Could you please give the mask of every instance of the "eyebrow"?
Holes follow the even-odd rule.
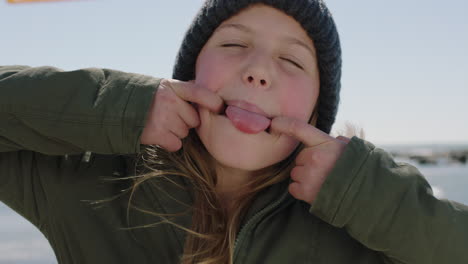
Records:
[[[300,46],[304,48],[309,51],[314,58],[316,58],[316,52],[308,45],[301,40],[297,38],[291,36],[287,36],[282,38],[291,44],[295,44]],[[218,31],[222,29],[232,28],[235,29],[248,33],[252,34],[253,32],[250,28],[244,25],[240,24],[235,24],[229,23],[231,24],[224,24],[218,27],[215,31]]]

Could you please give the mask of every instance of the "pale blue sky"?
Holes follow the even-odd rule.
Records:
[[[342,98],[336,128],[342,127],[345,120],[363,126],[368,140],[376,144],[401,143],[427,143],[468,142],[468,15],[468,1],[464,0],[352,0],[327,0],[327,4],[334,15],[341,37],[343,52]],[[7,4],[5,0],[0,1],[0,22],[2,29],[0,40],[0,65],[21,64],[35,66],[50,65],[69,70],[87,67],[103,67],[151,75],[158,77],[170,77],[175,56],[184,33],[203,0],[130,0],[85,0],[32,4]]]

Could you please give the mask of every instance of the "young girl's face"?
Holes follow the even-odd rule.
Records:
[[[307,122],[311,116],[319,94],[319,76],[315,50],[313,42],[298,22],[281,11],[265,5],[254,5],[222,23],[202,49],[197,60],[195,82],[200,86],[214,91],[228,103],[232,100],[244,101],[255,105],[270,117],[284,116],[296,118]],[[299,143],[294,139],[284,135],[271,134],[266,131],[252,134],[241,131],[223,113],[219,114],[211,112],[205,108],[199,108],[201,124],[196,130],[205,147],[221,166],[248,171],[253,171],[267,167],[283,160],[292,152]]]

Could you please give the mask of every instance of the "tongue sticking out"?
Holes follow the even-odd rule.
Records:
[[[256,134],[261,132],[268,128],[271,122],[271,120],[264,116],[260,114],[254,113],[235,106],[228,106],[226,109],[226,114],[235,127],[241,131],[250,134]]]

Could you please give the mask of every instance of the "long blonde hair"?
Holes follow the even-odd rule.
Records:
[[[183,255],[181,257],[181,264],[217,264],[221,263],[232,264],[235,239],[238,232],[240,223],[256,194],[267,187],[287,179],[294,164],[295,157],[304,147],[302,143],[286,159],[276,164],[261,170],[242,188],[242,192],[234,199],[233,211],[228,213],[226,209],[222,206],[220,198],[215,190],[217,179],[213,164],[213,158],[208,152],[196,133],[192,130],[183,141],[183,146],[178,152],[170,153],[159,147],[150,145],[145,146],[139,157],[143,168],[150,171],[135,178],[131,191],[128,208],[132,207],[131,198],[139,185],[154,177],[161,177],[171,181],[171,177],[178,176],[185,178],[190,182],[193,194],[192,217],[192,225],[190,229],[179,225],[169,219],[167,214],[156,212],[150,213],[163,219],[160,223],[170,224],[187,232]],[[317,117],[315,110],[310,122],[315,125]]]

